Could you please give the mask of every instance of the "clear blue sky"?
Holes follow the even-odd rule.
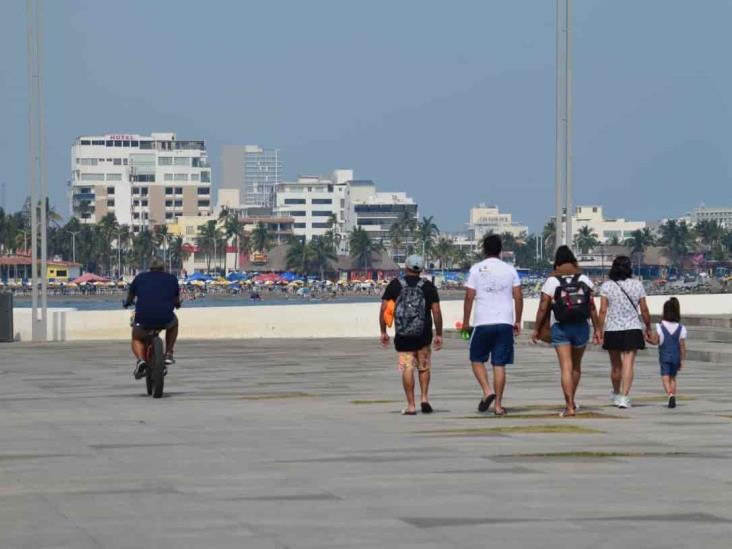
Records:
[[[554,0],[427,0],[309,1],[68,0],[45,2],[46,54],[45,58],[49,186],[53,203],[66,214],[66,182],[69,177],[69,148],[76,135],[112,132],[175,131],[181,137],[207,139],[217,178],[221,144],[258,144],[281,149],[287,178],[351,167],[384,190],[406,190],[419,201],[421,214],[434,216],[443,229],[460,229],[471,205],[480,201],[497,204],[536,230],[552,212],[554,137]],[[724,0],[580,0],[575,2],[575,163],[576,203],[603,203],[610,215],[649,219],[680,214],[701,203],[732,205],[732,74],[730,67],[732,2]],[[0,180],[6,183],[9,209],[18,207],[26,193],[26,139],[25,2],[9,0],[0,4]]]

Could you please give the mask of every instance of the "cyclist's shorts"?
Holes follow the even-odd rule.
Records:
[[[178,326],[178,320],[176,315],[174,314],[172,319],[167,325],[161,326],[143,326],[135,324],[132,329],[132,335],[133,339],[144,339],[147,335],[149,330],[159,328],[162,330],[167,330],[172,329]]]

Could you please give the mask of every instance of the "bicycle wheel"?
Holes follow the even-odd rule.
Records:
[[[164,355],[163,342],[158,336],[153,340],[152,359],[149,367],[151,371],[152,395],[153,398],[161,398],[163,394],[164,382]]]
[[[153,386],[151,372],[150,368],[148,366],[148,369],[146,373],[146,383],[147,393],[148,395],[152,395],[153,391]]]

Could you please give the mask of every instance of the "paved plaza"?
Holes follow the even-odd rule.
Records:
[[[177,364],[167,379],[167,397],[156,401],[144,395],[144,382],[134,382],[128,346],[122,343],[14,344],[0,346],[0,538],[1,548],[342,548],[648,548],[729,548],[732,544],[732,410],[730,364],[691,363],[680,379],[682,399],[676,411],[663,408],[657,367],[651,358],[643,358],[637,369],[633,410],[619,411],[608,404],[607,358],[599,353],[588,354],[579,397],[583,412],[577,419],[558,419],[561,396],[557,363],[550,349],[518,348],[518,363],[509,370],[506,419],[475,412],[480,395],[466,361],[466,343],[450,339],[445,350],[434,357],[432,416],[402,417],[403,399],[393,351],[383,351],[374,340],[296,340],[180,341]]]

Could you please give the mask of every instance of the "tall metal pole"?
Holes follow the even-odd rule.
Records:
[[[41,313],[40,328],[43,340],[47,339],[47,296],[48,292],[47,247],[47,211],[48,201],[46,165],[45,111],[42,90],[43,45],[42,20],[42,0],[36,0],[35,13],[36,30],[35,34],[36,40],[37,73],[36,82],[36,96],[38,112],[37,122],[38,126],[38,156],[40,183],[40,212],[41,262],[40,266],[41,286]]]
[[[36,89],[34,85],[36,56],[34,34],[34,26],[35,14],[33,0],[26,0],[27,30],[27,46],[28,94],[28,180],[30,207],[31,256],[32,312],[31,322],[32,340],[37,341],[39,338],[37,322],[38,318],[37,257],[37,227],[36,174],[35,122],[36,112],[35,93]]]
[[[555,245],[555,249],[563,243],[562,232],[563,194],[563,182],[564,171],[563,166],[564,156],[564,110],[565,104],[563,94],[565,73],[563,69],[564,57],[563,53],[564,47],[563,33],[564,23],[564,0],[556,0],[556,72],[555,77],[556,81],[555,100]]]
[[[565,115],[566,119],[565,134],[565,191],[566,213],[566,225],[565,232],[567,245],[571,245],[573,237],[572,216],[574,212],[573,197],[573,148],[572,144],[573,132],[572,75],[572,0],[566,0],[565,41]]]

